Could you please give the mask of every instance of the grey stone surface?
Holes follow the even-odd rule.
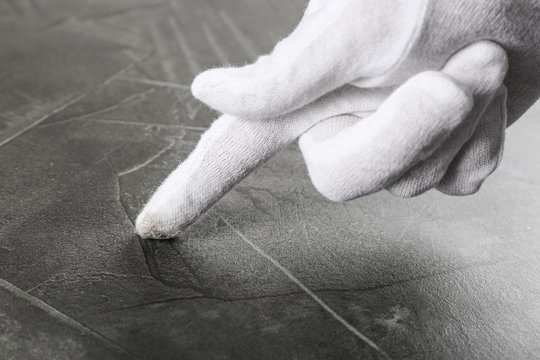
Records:
[[[101,335],[28,294],[23,291],[0,279],[0,346],[2,359],[103,359],[107,358],[128,359],[134,357],[117,345]]]
[[[295,144],[255,172],[177,239],[162,241],[141,240],[134,233],[133,220],[155,186],[186,157],[216,115],[190,96],[187,86],[199,70],[226,63],[243,63],[266,51],[298,21],[305,1],[236,0],[126,1],[13,0],[0,2],[0,206],[0,335],[0,359],[54,358],[63,359],[323,359],[384,358],[383,351],[393,358],[540,359],[540,164],[537,160],[540,110],[538,105],[508,131],[505,160],[478,195],[457,199],[432,192],[407,201],[382,193],[343,204],[326,202],[312,187]]]

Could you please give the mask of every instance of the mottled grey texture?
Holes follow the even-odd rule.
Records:
[[[245,180],[180,238],[168,241],[142,241],[136,236],[131,222],[154,187],[191,151],[200,135],[216,115],[193,99],[185,86],[160,83],[189,84],[196,70],[230,61],[243,62],[268,49],[298,21],[304,1],[251,0],[162,2],[150,0],[125,1],[13,0],[0,3],[0,241],[0,329],[0,359],[48,358],[71,359],[332,359],[378,358],[383,356],[353,334],[237,234],[234,228],[284,266],[333,310],[392,357],[410,359],[449,359],[540,358],[540,164],[537,160],[540,110],[537,106],[508,130],[505,160],[479,193],[468,198],[451,198],[432,192],[408,201],[382,193],[344,204],[327,203],[311,186],[296,146],[291,146]]]

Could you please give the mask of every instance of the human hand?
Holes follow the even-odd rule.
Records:
[[[444,33],[450,43],[442,46],[424,61],[418,61],[420,35],[403,36],[405,29],[423,27],[406,19],[394,21],[402,31],[392,34],[391,18],[384,22],[365,19],[356,25],[372,36],[385,29],[374,45],[365,40],[370,37],[357,31],[352,37],[374,48],[364,56],[352,39],[343,38],[350,13],[362,14],[356,7],[378,7],[363,1],[342,2],[352,9],[312,0],[300,25],[290,37],[279,44],[271,55],[243,68],[215,69],[201,74],[192,85],[194,94],[216,109],[241,116],[224,115],[213,124],[188,159],[173,172],[154,194],[137,219],[137,230],[144,237],[160,238],[173,236],[187,226],[253,169],[303,133],[300,143],[312,180],[319,191],[332,200],[346,200],[386,188],[400,196],[413,196],[435,186],[446,193],[461,194],[473,192],[497,165],[501,155],[506,118],[504,109],[506,93],[502,82],[507,70],[505,52],[492,42],[483,42],[468,46],[446,62],[452,53],[460,49],[457,38]],[[425,21],[424,11],[434,13],[443,4],[433,5],[429,0],[412,6],[393,1],[389,13],[379,14],[383,20],[394,11],[401,11]],[[327,17],[343,23],[331,23],[312,42],[314,54],[296,53],[303,35],[308,35]],[[351,51],[357,58],[333,56],[332,48]],[[518,104],[530,104],[520,99],[514,102],[514,117],[521,115]],[[389,46],[411,36],[404,46]],[[303,68],[300,59],[309,60],[316,57]],[[441,72],[421,72],[430,69],[439,69],[445,64]],[[391,49],[387,57],[383,57],[383,49]],[[375,15],[377,9],[370,9],[366,14]],[[473,42],[459,37],[464,45]],[[398,62],[391,60],[401,51]],[[356,82],[347,79],[355,73]],[[334,32],[334,41],[327,37]],[[377,51],[383,60],[376,60]]]
[[[254,169],[317,124],[321,122],[347,124],[347,131],[341,131],[327,140],[318,142],[315,135],[308,132],[300,141],[312,180],[319,191],[332,200],[346,200],[377,191],[392,184],[408,170],[436,153],[442,144],[453,143],[456,130],[464,134],[474,128],[479,109],[501,86],[506,69],[506,58],[501,48],[491,42],[480,42],[472,45],[454,56],[440,72],[428,71],[414,76],[396,90],[388,89],[377,92],[347,85],[320,98],[307,106],[284,115],[262,120],[246,120],[227,114],[220,117],[201,138],[196,148],[180,166],[172,172],[154,194],[137,219],[136,227],[141,237],[168,238],[184,229]],[[379,104],[376,111],[364,118],[353,114],[366,114],[375,103]],[[505,117],[500,117],[495,124],[502,129]]]

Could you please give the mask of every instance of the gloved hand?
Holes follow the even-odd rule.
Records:
[[[450,194],[466,194],[476,191],[485,177],[496,167],[501,155],[505,126],[518,118],[540,95],[540,37],[537,30],[540,19],[540,2],[528,0],[424,1],[384,0],[375,2],[364,0],[348,0],[338,1],[312,0],[300,24],[289,37],[279,43],[270,55],[261,57],[256,63],[239,68],[212,69],[199,75],[191,87],[194,95],[210,106],[225,113],[203,136],[193,153],[160,186],[138,217],[136,226],[140,236],[158,238],[173,236],[188,225],[252,170],[302,134],[300,144],[311,177],[317,189],[332,200],[347,200],[386,188],[400,196],[413,196],[433,187]],[[510,66],[507,76],[507,54]]]

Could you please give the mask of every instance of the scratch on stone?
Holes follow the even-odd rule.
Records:
[[[152,245],[152,240],[148,239],[144,239],[135,233],[139,241],[142,251],[144,255],[148,270],[150,274],[153,278],[166,286],[174,288],[178,288],[177,284],[162,277],[158,264],[155,258],[155,251]],[[120,176],[119,175],[108,157],[105,158],[116,179],[117,200],[128,221],[130,222],[133,228],[135,228],[135,224],[131,219],[127,208],[121,198]]]
[[[122,201],[121,200],[121,195],[120,178],[118,173],[116,169],[113,165],[109,157],[108,156],[104,156],[104,158],[106,162],[109,166],[115,177],[116,181],[116,194],[117,200],[131,225],[135,228],[135,225],[131,219],[128,212],[126,207]]]
[[[147,264],[148,269],[152,277],[164,285],[173,288],[181,288],[178,284],[163,277],[160,269],[155,257],[155,250],[153,244],[153,240],[149,239],[144,239],[137,235],[140,244]],[[194,291],[198,291],[198,289],[193,289]]]
[[[251,58],[255,58],[257,53],[255,47],[247,37],[243,35],[241,30],[237,26],[231,18],[224,12],[220,10],[219,15],[224,23],[243,49]]]
[[[118,80],[129,82],[144,84],[159,87],[175,89],[186,91],[190,91],[190,86],[166,81],[162,81],[146,79],[139,78],[123,77],[119,77]]]
[[[197,75],[201,70],[199,66],[195,60],[193,53],[189,47],[178,26],[177,22],[173,18],[169,18],[168,21],[169,25],[173,31],[176,40],[178,45],[183,53],[190,69],[193,75]]]
[[[304,284],[286,268],[271,256],[245,236],[243,233],[238,230],[224,218],[220,217],[223,222],[229,227],[245,242],[258,253],[271,263],[317,303],[327,312],[358,338],[360,339],[375,350],[381,355],[388,359],[391,357],[383,351],[379,346],[353,326],[337,313],[318,296]]]
[[[163,124],[159,123],[137,122],[122,121],[120,120],[88,118],[84,117],[77,117],[55,122],[49,124],[45,124],[38,127],[41,128],[45,128],[57,126],[61,126],[67,124],[78,121],[83,122],[88,122],[104,124],[118,125],[133,126],[137,126],[147,128],[153,127],[159,129],[177,129],[199,131],[205,131],[208,129],[204,127],[191,126],[180,124]],[[99,162],[104,157],[101,157],[95,162]]]
[[[26,290],[27,293],[30,293],[42,287],[47,284],[57,282],[67,281],[75,279],[88,278],[103,276],[125,279],[131,278],[146,279],[153,279],[153,277],[141,275],[129,274],[118,274],[106,272],[98,272],[96,273],[85,273],[63,274],[57,275],[52,278],[46,280]]]
[[[195,283],[194,285],[192,282],[191,286],[192,288],[202,294],[207,295],[208,291],[205,290],[202,285],[203,281],[192,266],[190,262],[185,258],[185,254],[180,251],[177,250],[174,246],[170,246],[172,252],[173,251],[179,257],[183,265],[188,272],[191,276]]]
[[[125,67],[121,69],[116,73],[104,81],[98,86],[96,87],[105,87],[109,85],[124,73],[126,72],[134,66],[135,62],[130,62],[130,63],[125,66]],[[144,59],[140,60],[143,61]]]
[[[211,31],[206,24],[203,23],[202,28],[203,28],[203,32],[208,42],[208,43],[222,64],[224,64],[228,63],[228,59],[226,55],[219,45],[217,41]]]
[[[187,130],[200,131],[205,131],[209,128],[205,127],[193,126],[185,125],[181,125],[181,127],[187,129]]]
[[[98,332],[88,327],[51,306],[39,299],[25,292],[21,289],[2,279],[0,279],[0,286],[18,298],[23,300],[31,304],[56,319],[69,326],[98,341],[114,351],[130,357],[134,359],[138,359],[135,355],[130,353],[119,345],[115,343]]]
[[[106,150],[104,154],[98,157],[96,160],[92,161],[92,164],[97,164],[106,159],[107,159],[110,164],[110,160],[109,155],[113,153],[121,147],[122,147],[123,144],[118,144],[114,146],[113,146]]]
[[[231,303],[245,301],[266,299],[279,298],[290,296],[294,296],[304,294],[304,292],[300,290],[296,291],[289,291],[291,292],[273,294],[253,296],[241,297],[234,297],[228,298],[219,296],[209,295],[197,295],[193,296],[177,297],[136,304],[110,309],[99,313],[106,313],[141,307],[161,304],[165,303],[176,302],[189,301],[199,299],[212,300]]]
[[[38,125],[52,116],[62,111],[77,102],[91,93],[93,89],[92,89],[73,98],[65,103],[54,109],[47,114],[43,116],[27,127],[16,133],[10,137],[0,142],[0,148],[5,145],[9,143],[15,139]],[[106,86],[116,79],[116,77],[120,75],[128,69],[134,64],[129,62],[129,64],[113,75],[105,80],[97,87]]]
[[[262,192],[268,194],[273,200],[274,204],[279,204],[280,200],[273,192],[265,188],[250,187],[240,185],[240,186],[235,187],[234,191],[238,192],[248,198],[248,199],[255,207],[257,209],[261,211],[267,215],[277,220],[271,210],[271,206],[268,202],[263,200],[252,194],[252,192]]]
[[[138,57],[133,51],[133,50],[128,48],[121,51],[127,57],[134,63],[140,63],[142,60],[142,58]],[[123,28],[122,28],[122,30],[127,30]],[[107,24],[110,26],[113,26],[109,24]]]
[[[88,113],[77,116],[72,117],[68,119],[47,124],[40,125],[39,128],[44,128],[69,123],[80,120],[91,119],[94,117],[107,112],[113,111],[131,103],[138,101],[145,98],[149,94],[153,92],[153,89],[151,89],[140,93],[134,94],[127,97],[123,99],[117,103],[107,107]]]
[[[141,303],[109,309],[98,313],[106,313],[125,310],[147,306],[166,303],[188,301],[199,299],[213,300],[232,303],[235,302],[264,299],[279,298],[289,296],[294,296],[305,293],[302,289],[295,291],[291,291],[280,293],[269,294],[253,296],[236,296],[226,297],[208,294],[197,289],[193,289],[202,293],[200,295],[176,297]],[[404,283],[417,280],[421,280],[429,277],[442,275],[453,272],[461,271],[470,267],[465,267],[426,276],[407,279],[402,281],[371,287],[343,289],[337,289],[319,288],[313,291],[317,293],[337,293],[360,292],[371,291]],[[89,274],[91,275],[99,275],[104,274],[119,277],[134,277],[146,279],[156,279],[155,276],[150,277],[137,275],[127,275],[103,273]],[[35,287],[33,289],[38,287],[46,283],[54,280],[50,279]],[[179,287],[172,284],[164,284],[170,287]],[[494,265],[485,263],[479,265]],[[163,283],[159,277],[157,280]],[[31,288],[28,292],[32,291]]]
[[[81,99],[87,95],[87,93],[84,93],[68,101],[40,118],[30,125],[16,133],[10,137],[0,142],[0,147],[4,146],[25,133],[38,125],[50,117],[60,112]]]
[[[144,162],[133,167],[127,170],[120,172],[118,172],[118,177],[122,177],[123,176],[134,172],[140,169],[145,167],[151,163],[173,147],[176,143],[174,141],[170,141],[166,147],[162,149],[153,156],[149,158],[145,161]]]
[[[114,111],[124,106],[144,100],[145,100],[148,95],[153,93],[155,89],[149,89],[151,90],[144,91],[140,93],[136,93],[129,96],[123,99],[117,103],[99,110],[80,116],[81,118],[85,118],[94,117],[97,115],[107,112]]]
[[[158,128],[178,128],[180,129],[184,127],[182,125],[168,124],[153,123],[143,122],[132,122],[119,120],[99,119],[88,119],[89,121],[98,123],[107,124],[122,125],[133,126],[137,126],[150,127],[154,126]]]
[[[166,303],[179,301],[184,300],[188,300],[199,299],[203,296],[197,295],[194,296],[178,297],[159,300],[130,305],[119,307],[114,308],[99,312],[100,314],[113,312],[132,309],[147,306],[162,304]]]
[[[151,127],[155,127],[159,129],[177,129],[197,131],[205,131],[208,129],[205,127],[194,126],[179,124],[163,124],[159,123],[137,122],[130,122],[118,120],[94,119],[87,119],[88,121],[106,124],[111,124],[132,126]]]

